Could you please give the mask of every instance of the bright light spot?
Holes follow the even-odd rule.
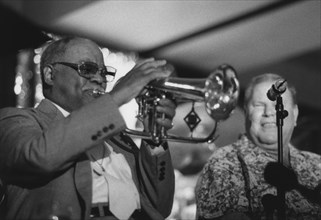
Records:
[[[40,83],[39,82],[36,86],[36,91],[38,91],[42,92],[42,84]]]
[[[36,85],[35,92],[35,101],[37,105],[42,99],[44,99],[42,87],[42,85],[43,84],[39,83]]]
[[[118,62],[117,55],[114,53],[110,53],[106,58],[107,62],[113,63]]]
[[[14,92],[17,96],[18,95],[20,94],[22,90],[21,85],[16,84],[14,87]]]
[[[37,55],[38,54],[42,52],[42,47],[34,49],[34,51]]]
[[[102,48],[101,50],[104,56],[107,57],[110,53],[109,49],[107,48]]]
[[[36,54],[38,55],[35,55],[33,60],[35,64],[39,64],[40,62],[40,58],[41,58],[40,54]]]
[[[22,85],[23,81],[23,79],[21,75],[17,76],[15,80],[15,84],[20,85],[18,86]]]
[[[230,97],[227,95],[226,94],[223,98],[223,102],[225,103],[229,103],[230,101]]]
[[[215,109],[219,109],[220,108],[220,104],[216,103],[213,107]]]

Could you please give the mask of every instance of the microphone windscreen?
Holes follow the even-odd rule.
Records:
[[[286,167],[280,163],[276,162],[269,162],[265,168],[264,173],[264,177],[267,182],[272,185],[285,191],[288,191],[293,189],[297,187],[298,183],[297,177],[294,171],[293,170]]]
[[[279,80],[273,84],[271,88],[267,91],[267,96],[271,101],[275,101],[278,95],[280,95],[286,91],[286,89],[287,85],[286,80],[280,79],[282,80]]]

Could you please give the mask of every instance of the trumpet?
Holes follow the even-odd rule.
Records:
[[[214,136],[216,128],[216,125],[207,137],[201,138],[182,137],[174,135],[168,135],[164,128],[156,123],[156,118],[159,117],[156,112],[156,107],[160,99],[165,98],[171,98],[179,102],[204,102],[205,108],[210,117],[214,119],[216,123],[228,118],[236,106],[238,101],[240,87],[236,72],[233,67],[227,64],[223,64],[210,73],[208,77],[200,79],[187,78],[171,77],[153,80],[143,90],[136,98],[138,106],[138,113],[137,118],[142,121],[148,116],[148,127],[150,132],[138,131],[127,128],[125,129],[125,133],[133,137],[151,140],[156,144],[159,144],[164,141],[169,141],[191,143],[197,143],[206,142],[210,143],[215,140]],[[165,117],[164,113],[161,117]]]

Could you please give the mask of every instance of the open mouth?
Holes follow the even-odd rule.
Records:
[[[275,127],[276,125],[276,123],[274,122],[266,122],[262,124],[264,128],[265,127]]]
[[[104,94],[105,94],[105,92],[98,89],[89,89],[85,91],[87,92],[86,93],[89,95],[94,97],[95,98],[99,97]]]
[[[104,94],[105,94],[105,92],[97,89],[94,89],[92,92],[92,93],[94,97],[98,97]]]

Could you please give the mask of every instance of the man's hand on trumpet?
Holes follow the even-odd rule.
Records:
[[[139,95],[139,94],[148,83],[155,79],[160,78],[165,78],[171,75],[173,69],[166,68],[166,60],[156,60],[153,58],[149,58],[138,62],[131,71],[130,71],[116,83],[113,89],[110,93],[116,103],[120,106],[128,102]]]
[[[176,107],[177,107],[175,102],[169,98],[162,98],[157,101],[157,105],[153,107],[155,110],[148,113],[143,119],[144,130],[146,133],[150,133],[154,138],[156,134],[156,140],[150,139],[144,140],[149,143],[152,148],[152,154],[157,154],[163,152],[167,145],[164,145],[165,148],[161,148],[157,146],[159,146],[165,141],[161,139],[165,136],[164,135],[166,136],[167,130],[171,129],[173,126],[173,119],[175,115],[176,111]]]
[[[168,130],[172,128],[173,126],[173,119],[175,115],[175,113],[176,105],[174,101],[170,99],[164,98],[165,99],[160,99],[156,108],[157,115],[159,115],[159,117],[157,117],[156,122],[161,126],[165,128],[165,130]],[[162,116],[165,115],[165,117]]]

